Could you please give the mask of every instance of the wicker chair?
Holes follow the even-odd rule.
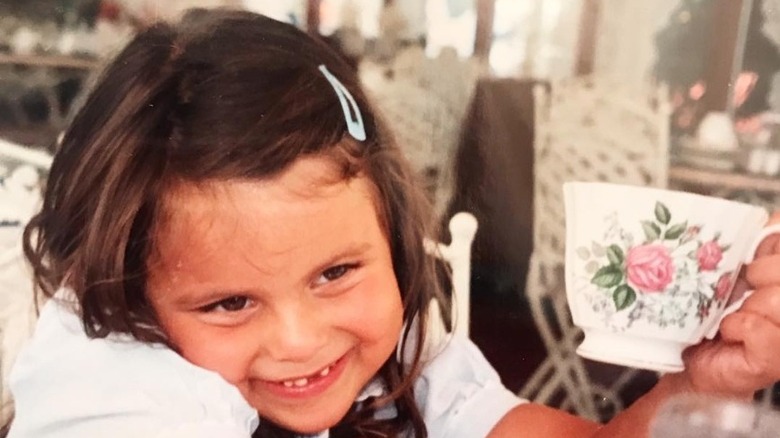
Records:
[[[465,115],[480,72],[475,60],[460,60],[453,51],[445,50],[435,59],[427,58],[422,47],[410,47],[398,53],[392,62],[386,65],[364,60],[360,67],[361,79],[381,114],[390,126],[402,150],[423,179],[438,216],[442,216],[452,195],[454,158],[460,134],[460,127]]]
[[[582,335],[580,329],[573,325],[566,301],[563,277],[565,232],[562,184],[568,181],[607,181],[617,183],[662,187],[667,185],[670,107],[663,89],[647,94],[627,91],[587,76],[558,81],[549,86],[539,85],[535,88],[534,203],[533,250],[530,262],[526,290],[533,317],[548,353],[547,357],[519,392],[521,397],[548,404],[557,401],[560,407],[595,420],[604,420],[623,408],[620,392],[636,374],[636,370],[626,369],[612,379],[608,386],[597,383],[591,376],[585,362],[574,353]]]
[[[439,258],[448,264],[451,271],[452,285],[452,294],[450,320],[454,323],[452,333],[456,336],[469,337],[470,295],[471,255],[471,248],[478,226],[477,220],[472,214],[465,212],[458,212],[449,220],[449,228],[451,236],[451,242],[447,244],[430,240],[425,240],[425,248],[428,253]],[[432,339],[440,339],[446,335],[445,326],[438,302],[434,300],[432,304],[428,333]]]
[[[31,335],[35,320],[35,309],[33,299],[33,281],[23,256],[21,241],[23,227],[28,221],[39,206],[41,196],[39,192],[41,175],[47,171],[52,159],[47,153],[25,147],[0,139],[0,232],[0,423],[4,423],[11,415],[12,405],[6,385],[10,368],[24,341]]]

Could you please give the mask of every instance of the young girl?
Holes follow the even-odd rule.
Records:
[[[423,238],[432,234],[422,196],[388,131],[376,116],[349,67],[324,45],[288,25],[245,12],[195,10],[176,25],[160,24],[141,32],[112,63],[69,128],[51,168],[42,211],[31,221],[26,234],[26,253],[47,296],[33,339],[17,361],[10,382],[17,409],[10,437],[295,437],[412,436],[416,437],[643,436],[659,402],[680,391],[717,392],[742,398],[780,378],[780,360],[771,353],[780,347],[780,274],[770,268],[780,256],[759,257],[748,273],[757,291],[723,326],[722,339],[690,350],[685,373],[664,376],[654,389],[604,427],[555,410],[519,400],[500,384],[499,377],[471,342],[454,338],[424,355],[426,318],[429,300],[440,295],[432,259],[422,249]]]

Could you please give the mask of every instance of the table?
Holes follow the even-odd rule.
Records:
[[[47,147],[54,144],[56,137],[64,127],[71,107],[82,90],[89,76],[100,68],[100,61],[93,58],[58,55],[18,54],[0,53],[0,133],[4,137],[21,144]]]
[[[99,62],[94,59],[68,56],[58,55],[25,55],[0,53],[0,65],[14,65],[36,67],[40,67],[63,68],[85,70],[93,70],[99,67]]]
[[[750,174],[739,170],[727,171],[709,169],[676,163],[672,163],[669,169],[669,184],[670,188],[685,190],[712,196],[752,203],[773,210],[780,208],[780,178]]]
[[[728,172],[698,168],[690,166],[680,165],[671,165],[669,172],[669,177],[671,181],[676,183],[697,186],[704,188],[715,185],[724,190],[753,190],[761,192],[780,192],[780,179],[774,177],[754,175],[736,172]]]

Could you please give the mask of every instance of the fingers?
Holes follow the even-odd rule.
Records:
[[[776,282],[777,286],[758,288],[745,301],[739,310],[725,317],[719,326],[719,338],[709,342],[704,342],[687,350],[684,356],[687,368],[691,370],[691,377],[697,387],[732,394],[743,392],[751,392],[770,385],[780,379],[780,310],[780,282]],[[774,267],[780,266],[780,261],[775,261]]]
[[[770,382],[780,378],[780,355],[777,354],[777,350],[780,345],[780,328],[770,320],[758,314],[745,312],[737,312],[724,319],[719,331],[724,342],[741,343],[744,350],[744,366],[743,371],[752,376],[758,381]]]
[[[770,255],[765,255],[754,260],[751,264],[747,266],[745,272],[747,281],[756,289],[776,285],[780,285],[780,253],[774,253]]]
[[[745,292],[749,291],[754,289],[745,277],[745,270],[743,269],[740,274],[736,279],[731,295],[729,297],[729,305],[744,295]]]
[[[780,234],[773,234],[766,237],[759,245],[755,253],[753,262],[748,265],[745,269],[745,276],[748,282],[755,288],[760,288],[772,285],[780,285]],[[772,214],[768,221],[767,225],[780,224],[780,211]]]
[[[771,234],[763,239],[757,248],[755,253],[754,258],[760,258],[772,254],[776,254],[780,253],[780,234]]]
[[[740,308],[735,314],[742,313],[748,313],[758,315],[765,318],[777,326],[777,329],[780,333],[780,286],[771,286],[769,287],[756,289],[750,297],[748,297]]]
[[[764,239],[758,247],[755,254],[755,258],[762,257],[771,254],[780,254],[780,234],[772,234]],[[780,211],[772,213],[766,225],[780,224]]]
[[[780,286],[756,290],[750,297],[748,297],[738,311],[724,318],[719,329],[720,337],[724,348],[731,348],[742,353],[731,355],[733,371],[740,370],[746,388],[751,381],[759,386],[770,383],[780,378],[780,354],[776,354],[780,348]]]
[[[731,343],[743,343],[747,345],[754,346],[762,344],[766,347],[771,347],[775,351],[780,343],[780,327],[763,316],[752,313],[742,312],[738,312],[724,318],[720,325],[719,332],[722,340]]]
[[[683,359],[686,369],[686,373],[694,391],[698,392],[718,394],[746,399],[750,399],[755,391],[771,384],[777,379],[771,377],[771,373],[759,367],[753,365],[747,356],[745,345],[741,342],[725,342],[720,339],[716,341],[706,341],[686,349],[683,353]]]
[[[767,222],[767,225],[771,225],[773,224],[780,223],[780,211],[776,211],[772,212]]]

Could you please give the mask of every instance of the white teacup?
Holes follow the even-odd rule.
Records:
[[[780,225],[765,227],[769,214],[763,209],[752,205],[689,193],[643,187],[600,183],[571,182],[563,185],[566,217],[566,293],[574,324],[583,329],[585,337],[577,352],[580,356],[599,361],[664,372],[683,370],[681,354],[684,349],[716,334],[722,317],[740,306],[745,297],[732,297],[733,286],[742,264],[751,262],[757,247],[766,236],[780,232]]]

